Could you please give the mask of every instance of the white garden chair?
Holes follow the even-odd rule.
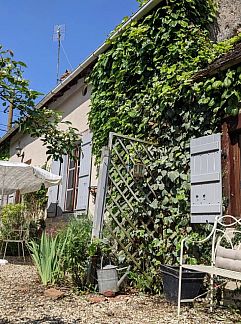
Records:
[[[191,241],[188,237],[183,239],[181,243],[180,265],[178,295],[178,316],[180,316],[181,303],[194,301],[190,300],[181,299],[182,291],[182,277],[183,269],[195,270],[206,273],[210,275],[210,308],[213,309],[214,276],[218,276],[232,280],[241,280],[241,219],[237,219],[236,217],[229,215],[217,217],[214,224],[211,232],[205,239],[198,241]],[[212,241],[212,247],[211,264],[209,265],[200,264],[194,265],[184,263],[184,248],[185,242],[191,242],[195,244],[202,244],[209,241]],[[240,242],[236,242],[237,235],[240,235]],[[235,227],[240,226],[240,230]]]
[[[13,229],[9,232],[7,236],[2,238],[2,249],[4,248],[3,258],[4,260],[7,252],[7,248],[9,243],[16,244],[17,246],[18,252],[18,256],[20,259],[21,253],[24,261],[25,262],[26,262],[25,257],[25,253],[24,249],[28,241],[29,233],[28,227],[21,225],[20,226],[18,229]],[[21,251],[22,253],[19,252]]]

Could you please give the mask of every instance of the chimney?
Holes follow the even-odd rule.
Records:
[[[60,78],[60,82],[61,82],[68,77],[71,73],[71,71],[67,69],[66,70],[62,75]]]

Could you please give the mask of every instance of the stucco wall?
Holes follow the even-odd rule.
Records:
[[[90,94],[91,90],[89,86],[86,93],[84,92],[85,84],[84,86],[83,79],[73,86],[61,97],[56,101],[48,107],[62,113],[63,118],[61,119],[64,121],[68,121],[72,122],[72,126],[77,128],[79,130],[80,134],[83,133],[89,129],[88,122],[88,113],[90,109]],[[10,160],[20,162],[21,159],[16,155],[16,146],[20,145],[23,149],[24,155],[24,162],[25,162],[31,159],[31,164],[34,165],[42,166],[47,162],[46,148],[42,145],[42,141],[39,139],[32,138],[28,135],[24,135],[19,133],[11,138],[10,145]],[[91,173],[91,181],[90,186],[97,186],[96,173],[96,168],[94,164],[94,158],[92,162]],[[89,211],[92,216],[94,213],[94,203],[90,194]],[[51,162],[48,162],[50,167]]]
[[[76,85],[69,90],[61,97],[55,102],[48,107],[50,108],[63,113],[63,121],[71,121],[73,126],[77,128],[81,134],[88,129],[88,115],[90,103],[90,88],[85,95],[82,94],[83,86],[83,80],[80,80]],[[16,155],[16,146],[19,145],[23,148],[24,156],[24,161],[32,160],[32,164],[41,166],[45,164],[47,160],[46,152],[46,148],[42,145],[42,141],[40,139],[32,138],[28,135],[24,135],[19,133],[11,138],[10,145],[10,160],[15,161],[21,161]]]
[[[240,32],[241,32],[241,0],[218,0],[218,4],[219,8],[218,11],[219,13],[217,19],[216,32],[216,37],[217,41],[219,41],[230,38]]]
[[[10,144],[10,160],[12,161],[21,162],[21,158],[16,155],[16,148],[19,144],[23,150],[21,151],[24,153],[24,157],[23,161],[25,162],[29,160],[31,160],[31,164],[36,165],[41,167],[42,166],[46,163],[47,158],[46,153],[46,149],[42,144],[41,140],[37,138],[38,139],[34,139],[29,136],[30,135],[25,135],[17,134],[11,139]]]

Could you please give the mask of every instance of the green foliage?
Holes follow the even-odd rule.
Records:
[[[151,140],[158,145],[159,158],[149,163],[157,183],[152,186],[156,199],[152,200],[149,210],[159,232],[159,238],[148,237],[144,228],[137,233],[130,233],[138,236],[142,243],[138,256],[141,261],[150,287],[150,279],[157,275],[160,262],[175,264],[178,260],[181,239],[189,235],[196,237],[206,233],[206,228],[194,228],[190,226],[189,185],[189,144],[192,137],[207,135],[220,130],[221,122],[225,115],[236,115],[240,109],[241,89],[241,67],[234,67],[198,81],[192,81],[193,76],[222,54],[230,50],[236,42],[240,40],[240,36],[215,45],[209,38],[208,25],[214,17],[215,7],[211,1],[203,0],[186,0],[178,1],[170,0],[137,23],[133,22],[123,33],[111,41],[111,48],[100,56],[89,79],[92,85],[91,110],[89,116],[90,125],[93,132],[93,150],[98,159],[102,146],[107,144],[110,131]],[[143,207],[138,205],[134,207],[139,220],[142,216],[145,223],[145,217],[137,211]],[[152,290],[159,290],[160,285],[152,286]],[[118,182],[118,174],[115,181]]]
[[[71,221],[68,226],[61,234],[62,239],[64,240],[66,236],[66,232],[68,232],[68,240],[65,245],[63,265],[63,271],[69,274],[71,278],[72,283],[76,286],[82,289],[86,288],[87,284],[87,273],[89,261],[89,257],[88,248],[90,244],[91,238],[91,224],[88,218],[82,218]]]
[[[24,194],[23,198],[26,209],[26,213],[28,217],[34,219],[38,219],[44,217],[45,207],[46,209],[48,199],[47,194],[47,189],[46,189],[43,184],[42,186],[38,191],[30,193]]]
[[[43,144],[47,149],[46,153],[48,156],[48,160],[52,157],[55,161],[62,156],[68,154],[72,157],[74,157],[74,151],[76,147],[76,143],[80,138],[78,129],[71,127],[71,122],[67,121],[62,122],[62,114],[53,110],[52,110],[45,107],[40,109],[32,109],[27,111],[22,119],[20,119],[20,130],[31,135],[33,137],[41,138]],[[60,129],[60,125],[64,126],[62,130]],[[24,117],[28,116],[28,118]]]
[[[4,111],[8,110],[10,103],[13,103],[13,108],[19,112],[20,118],[18,122],[20,126],[20,130],[31,135],[33,137],[38,137],[42,139],[43,144],[47,146],[47,154],[52,155],[55,159],[59,156],[68,153],[72,154],[75,143],[79,138],[77,129],[73,128],[69,122],[61,122],[61,116],[59,113],[47,108],[46,107],[40,110],[35,108],[35,101],[41,93],[29,89],[29,81],[23,78],[23,72],[26,66],[23,62],[14,60],[13,57],[13,52],[10,50],[4,50],[0,44],[0,98]],[[64,131],[59,128],[60,124],[64,125]]]
[[[142,6],[150,0],[137,0],[137,1],[140,5],[141,6]]]
[[[4,239],[17,239],[21,238],[24,233],[28,233],[29,224],[25,218],[25,212],[26,210],[24,205],[22,204],[8,204],[10,205],[5,205],[2,209],[0,215],[1,224],[0,231],[0,241]],[[11,244],[10,242],[9,247],[9,249],[8,249],[11,255],[17,255],[17,252],[18,253],[16,244]]]
[[[25,222],[24,214],[25,210],[25,208],[24,204],[19,204],[21,203],[17,204],[9,204],[4,206],[1,210],[1,222],[4,227],[7,228],[12,229],[10,228],[17,229]]]
[[[110,250],[107,244],[106,244],[101,240],[98,239],[91,241],[92,224],[89,219],[85,216],[81,216],[81,218],[73,220],[69,223],[67,228],[63,230],[61,234],[62,240],[64,240],[66,236],[66,233],[68,233],[68,239],[65,246],[64,254],[64,258],[62,267],[62,271],[71,278],[71,283],[78,289],[82,291],[88,289],[92,289],[91,284],[93,281],[92,265],[92,260],[98,261],[100,257],[109,254]]]
[[[60,239],[60,235],[56,235],[55,237],[49,236],[44,232],[41,237],[40,242],[32,241],[29,243],[29,247],[32,257],[34,263],[37,269],[39,275],[43,284],[43,285],[54,284],[59,280],[62,274],[61,267],[63,262],[65,246],[68,240],[68,232],[67,230],[64,240]]]
[[[0,160],[9,160],[10,154],[10,141],[5,141],[4,144],[3,143],[0,147]]]

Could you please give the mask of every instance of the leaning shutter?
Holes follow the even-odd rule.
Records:
[[[57,185],[55,186],[53,186],[48,189],[48,199],[47,212],[47,216],[50,217],[55,217],[57,214],[57,208],[58,196],[59,186]],[[53,160],[51,166],[51,173],[58,175],[60,174],[60,161],[58,160]]]
[[[191,154],[191,223],[213,223],[216,216],[222,216],[222,185],[221,162],[221,134],[214,134],[212,135],[206,136],[194,139],[191,140],[190,148]]]
[[[60,216],[64,212],[65,208],[65,198],[66,194],[67,176],[68,159],[68,155],[64,155],[63,157],[62,155],[63,161],[61,164],[61,172],[60,174],[62,178],[61,184],[59,186],[58,205],[57,215]]]
[[[87,213],[88,209],[89,195],[90,175],[91,171],[91,144],[92,134],[90,133],[85,133],[87,134],[83,135],[81,148],[80,157],[80,166],[79,171],[78,188],[76,206],[76,210],[79,210],[84,213]]]

